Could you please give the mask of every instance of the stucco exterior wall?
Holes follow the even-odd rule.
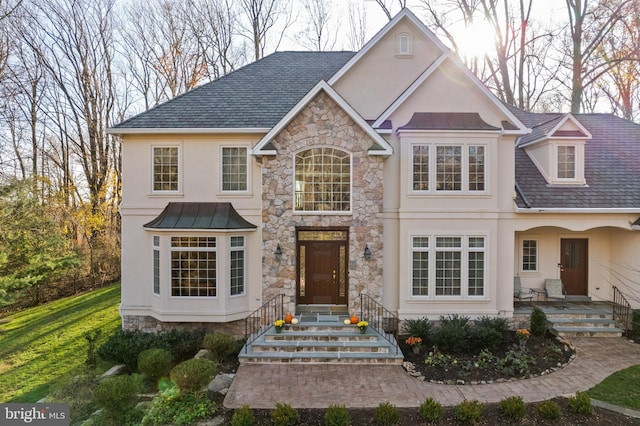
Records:
[[[265,300],[283,292],[286,296],[286,310],[294,311],[296,292],[296,227],[349,227],[348,300],[350,309],[355,309],[357,297],[363,291],[378,301],[382,300],[382,277],[384,242],[383,233],[383,186],[384,168],[383,158],[367,154],[373,142],[329,96],[321,92],[299,113],[272,142],[279,154],[262,158],[263,195],[262,199],[263,215],[263,296]],[[352,172],[351,212],[331,212],[314,214],[294,212],[293,198],[294,190],[294,161],[295,153],[311,147],[336,147],[351,154]],[[366,243],[373,254],[370,260],[365,260],[362,254]],[[276,259],[273,253],[279,243],[283,253],[280,259]]]

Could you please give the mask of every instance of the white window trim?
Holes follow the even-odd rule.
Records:
[[[246,296],[247,292],[247,237],[244,235],[230,235],[227,241],[229,255],[228,253],[227,265],[226,265],[228,273],[228,292],[229,298],[237,298]],[[236,294],[231,294],[231,253],[235,251],[240,251],[244,253],[243,262],[243,292]],[[240,247],[233,247],[230,240],[234,237],[241,237],[243,240],[243,245]]]
[[[409,172],[409,195],[489,195],[489,172],[490,168],[489,161],[489,152],[488,145],[484,143],[418,143],[410,144],[410,153],[409,157],[410,165],[408,168]],[[437,147],[458,146],[462,148],[462,163],[461,190],[437,190]],[[428,146],[429,154],[429,184],[427,190],[416,190],[413,188],[414,180],[413,175],[414,157],[414,146]],[[469,176],[469,147],[484,147],[484,190],[470,190],[469,185],[470,181]]]
[[[396,49],[395,56],[399,58],[410,58],[414,56],[414,39],[411,33],[404,32],[396,34]]]
[[[484,301],[489,300],[489,268],[490,262],[489,257],[490,249],[488,233],[480,232],[463,233],[457,232],[439,232],[437,233],[429,233],[413,234],[409,235],[409,249],[408,270],[409,300],[418,301],[445,301],[449,300],[456,301],[464,300],[475,301]],[[461,251],[461,292],[459,296],[445,295],[436,295],[436,251],[457,251]],[[425,237],[429,238],[429,255],[428,296],[414,296],[412,275],[413,271],[413,239],[417,237]],[[484,294],[481,296],[469,295],[469,273],[468,269],[469,261],[469,252],[478,252],[480,251],[484,252]],[[461,248],[438,248],[436,245],[436,237],[450,237],[461,238]],[[484,248],[469,248],[469,242],[470,238],[483,238],[484,242]]]
[[[293,157],[292,179],[293,183],[292,188],[292,201],[293,199],[292,212],[295,215],[331,215],[335,216],[346,215],[351,215],[353,211],[353,153],[341,148],[328,145],[330,146],[321,146],[305,147],[294,152]],[[296,158],[299,153],[308,150],[315,148],[329,148],[344,152],[349,155],[349,168],[350,172],[349,189],[349,210],[339,211],[334,210],[332,211],[296,210],[296,190],[295,186],[296,180],[295,181],[296,167]]]
[[[251,183],[250,151],[250,147],[246,145],[221,145],[219,153],[219,189],[220,193],[226,196],[231,195],[246,195],[250,193]],[[225,148],[244,148],[246,151],[246,190],[225,190],[223,187],[224,184],[223,179],[223,165],[224,155],[223,153]]]
[[[150,195],[165,195],[169,196],[182,195],[183,191],[182,181],[183,175],[182,144],[176,143],[169,144],[155,144],[151,146],[150,161],[151,165],[150,170]],[[154,190],[154,167],[155,149],[157,148],[177,148],[178,154],[178,190]]]

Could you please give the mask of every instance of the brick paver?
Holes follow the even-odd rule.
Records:
[[[623,338],[577,338],[573,340],[577,353],[574,361],[558,372],[530,379],[482,385],[441,385],[420,381],[408,375],[401,366],[383,365],[306,364],[245,364],[241,365],[224,401],[225,407],[234,408],[247,404],[253,408],[273,408],[276,402],[289,404],[295,408],[324,408],[332,404],[341,404],[350,407],[375,407],[381,402],[388,401],[399,407],[417,407],[429,396],[447,406],[456,405],[465,399],[483,402],[498,402],[506,396],[521,395],[525,402],[533,402],[571,394],[589,389],[616,371],[635,365],[640,364],[640,345],[631,343]]]

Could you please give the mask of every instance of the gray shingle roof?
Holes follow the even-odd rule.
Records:
[[[321,80],[327,80],[353,56],[355,52],[277,52],[251,64],[250,64],[212,82],[203,85],[116,125],[114,129],[147,128],[269,128],[274,126],[299,100]]]
[[[496,131],[501,129],[490,125],[483,120],[478,113],[458,113],[446,112],[442,113],[432,112],[415,112],[408,123],[398,129],[407,130],[483,130]]]
[[[608,114],[578,114],[574,116],[592,133],[592,139],[585,141],[585,169],[586,187],[556,186],[548,186],[546,181],[523,148],[515,148],[516,176],[518,196],[516,200],[519,207],[548,208],[633,208],[640,209],[640,159],[640,125]],[[535,128],[536,123],[544,125],[554,116],[550,114],[537,114],[517,112],[520,119],[526,124]]]

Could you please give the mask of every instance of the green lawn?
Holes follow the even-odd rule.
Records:
[[[92,292],[56,301],[16,313],[5,318],[0,318],[0,402],[35,402],[48,394],[51,385],[85,364],[88,344],[83,333],[100,329],[102,333],[99,343],[103,341],[122,325],[118,310],[120,300],[120,285],[113,285]]]
[[[608,403],[640,411],[640,364],[617,372],[608,377],[603,382],[588,390],[589,397]]]

